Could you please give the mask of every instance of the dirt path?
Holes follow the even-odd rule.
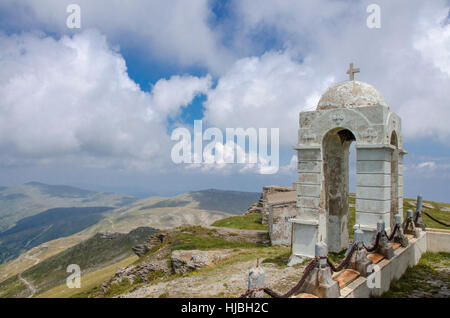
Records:
[[[35,257],[31,255],[25,254],[24,257],[25,258],[29,260],[34,261],[34,264],[31,266],[37,265],[40,261],[40,259]]]
[[[22,274],[22,273],[18,275],[18,279],[25,285],[30,292],[31,293],[28,297],[28,298],[32,298],[35,294],[36,292],[36,288],[34,286],[21,276]]]
[[[36,292],[36,288],[29,282],[24,278],[22,276],[23,272],[19,274],[18,273],[18,278],[27,288],[30,292],[31,293],[28,297],[28,298],[32,298],[35,294]],[[41,260],[38,258],[32,255],[24,254],[24,258],[28,259],[29,260],[34,261],[34,264],[31,266],[37,265]],[[46,247],[46,245],[43,245],[43,247]]]

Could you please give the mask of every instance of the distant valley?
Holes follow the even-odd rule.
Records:
[[[73,207],[71,208],[54,208],[32,216],[19,220],[15,226],[8,230],[0,233],[0,264],[16,257],[23,252],[41,244],[61,237],[69,236],[85,229],[98,222],[103,218],[102,213],[114,209],[111,207]]]
[[[33,283],[33,288],[40,291],[44,291],[63,283],[67,276],[66,270],[68,265],[73,264],[79,265],[83,273],[96,270],[103,267],[113,264],[133,255],[132,247],[138,244],[145,242],[147,238],[159,230],[146,227],[140,227],[127,234],[118,233],[104,234],[99,233],[88,239],[74,246],[43,261],[20,274],[22,279]],[[24,284],[18,284],[18,274],[0,283],[0,297],[6,297],[14,295],[29,296],[30,292]]]
[[[125,235],[141,227],[149,228],[153,231],[187,225],[195,225],[208,226],[216,221],[232,215],[239,215],[246,211],[249,206],[258,201],[261,193],[251,192],[227,191],[213,189],[189,192],[172,197],[151,197],[140,200],[126,195],[94,192],[67,186],[55,186],[32,182],[19,187],[0,187],[0,221],[4,225],[0,233],[0,265],[0,282],[10,279],[16,284],[19,273],[37,273],[44,275],[43,264],[56,264],[55,260],[60,260],[67,251],[79,250],[86,243],[104,233],[121,233]],[[106,252],[116,262],[133,253],[129,249],[118,257]],[[105,262],[94,265],[102,267],[108,264],[105,256]],[[105,253],[103,245],[98,247],[100,254]],[[33,274],[33,281],[39,278]],[[45,268],[51,271],[50,265]]]
[[[37,214],[53,208],[74,207],[97,207],[101,206],[116,207],[127,205],[137,200],[137,199],[131,196],[121,194],[96,192],[63,185],[49,185],[37,182],[30,182],[23,185],[10,187],[0,187],[0,232],[5,231],[14,226],[21,219]]]

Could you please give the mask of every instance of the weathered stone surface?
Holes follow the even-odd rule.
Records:
[[[248,274],[248,289],[250,290],[254,290],[249,296],[249,298],[261,298],[265,295],[263,290],[257,290],[265,287],[265,274],[264,269],[260,266],[259,265],[259,258],[257,261],[257,265],[256,267],[251,269]]]
[[[318,104],[317,109],[321,110],[335,108],[351,108],[365,106],[373,106],[378,105],[387,106],[387,102],[381,93],[369,84],[357,81],[344,81],[328,89],[322,96]]]
[[[175,273],[186,273],[192,271],[197,270],[203,267],[209,266],[217,263],[225,259],[231,255],[231,252],[226,250],[209,250],[205,251],[195,250],[177,250],[172,252],[171,258],[172,268]]]
[[[374,235],[377,220],[386,221],[386,230],[390,231],[394,224],[394,215],[403,211],[403,156],[406,152],[402,150],[401,125],[401,118],[390,110],[382,94],[369,84],[351,80],[340,83],[328,89],[322,96],[315,111],[301,112],[299,118],[298,142],[296,146],[298,158],[298,211],[293,228],[293,258],[300,258],[304,256],[311,256],[311,246],[319,240],[327,241],[330,251],[338,252],[348,246],[348,213],[349,147],[352,142],[356,142],[357,157],[356,223],[364,232],[364,243],[367,245]],[[315,229],[314,221],[319,224]]]
[[[276,193],[283,192],[295,192],[296,189],[293,185],[292,187],[288,186],[264,186],[263,189],[262,195],[258,205],[259,206],[261,207],[262,215],[262,223],[266,225],[269,221],[269,207],[272,203],[269,203],[269,195]]]
[[[282,244],[286,245],[290,245],[291,243],[292,223],[288,221],[298,214],[298,210],[295,203],[290,205],[288,204],[284,204],[273,206],[271,207],[269,221],[270,237],[272,245],[278,245]]]
[[[141,257],[145,255],[150,249],[147,244],[139,244],[141,245],[134,246],[132,249],[135,254],[139,257]]]
[[[304,283],[300,289],[299,293],[307,293],[315,295],[321,298],[336,298],[340,296],[340,292],[338,282],[332,279],[332,273],[330,269],[327,265],[327,259],[321,258],[317,267],[313,268],[306,278]],[[327,246],[324,242],[320,242],[315,245],[315,257],[322,257],[327,256],[328,252]]]

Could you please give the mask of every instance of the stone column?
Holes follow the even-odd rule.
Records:
[[[292,245],[292,256],[290,261],[290,265],[300,262],[306,257],[314,257],[314,247],[319,237],[326,239],[326,216],[319,212],[319,203],[321,190],[322,168],[322,155],[320,146],[299,146],[294,148],[298,154],[298,170],[297,195],[297,201],[298,215],[291,220],[293,232]],[[319,226],[320,222],[324,226]]]
[[[390,176],[391,170],[391,152],[394,147],[387,145],[357,145],[357,166],[356,189],[356,223],[360,229],[364,232],[364,244],[370,245],[376,232],[376,228],[378,220],[383,220],[386,224],[390,224],[391,200],[391,180]],[[389,233],[390,226],[386,229]]]
[[[303,148],[297,147],[298,159],[298,182],[296,183],[297,187],[297,207],[299,207],[299,217],[310,219],[316,219],[318,215],[319,202],[321,186],[322,158],[320,147],[308,147]]]
[[[403,206],[403,159],[405,154],[407,154],[407,151],[403,150],[399,150],[398,171],[398,213],[401,217],[402,223],[403,221],[403,211],[404,213]]]

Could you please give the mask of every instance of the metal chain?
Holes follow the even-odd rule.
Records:
[[[286,293],[285,294],[281,294],[267,287],[256,289],[247,290],[247,291],[243,294],[238,298],[247,298],[247,297],[254,292],[263,291],[270,296],[274,298],[288,298],[295,294],[300,290],[313,268],[317,267],[318,261],[319,259],[316,257],[307,265],[303,272],[303,274],[299,282],[290,290]]]
[[[450,227],[450,225],[436,219],[426,212],[423,211],[422,213],[423,213],[431,219],[436,222],[444,226],[449,227]]]
[[[386,236],[388,240],[388,241],[392,241],[394,238],[395,234],[399,227],[399,226],[397,223],[394,227],[393,231],[391,232],[390,236],[387,236],[386,232],[383,233],[386,235]]]
[[[408,227],[410,224],[413,225],[414,228],[414,222],[412,217],[408,217],[405,221],[403,227],[403,228],[405,232],[408,228]]]
[[[347,266],[353,254],[356,250],[357,248],[357,244],[355,243],[354,242],[350,250],[350,251],[341,263],[336,267],[332,264],[328,257],[326,257],[327,261],[327,263],[333,272],[338,272],[340,271]]]
[[[381,231],[378,231],[376,235],[376,237],[374,245],[371,247],[366,247],[363,243],[363,245],[367,252],[372,252],[376,250],[378,248],[379,240],[381,236]]]

